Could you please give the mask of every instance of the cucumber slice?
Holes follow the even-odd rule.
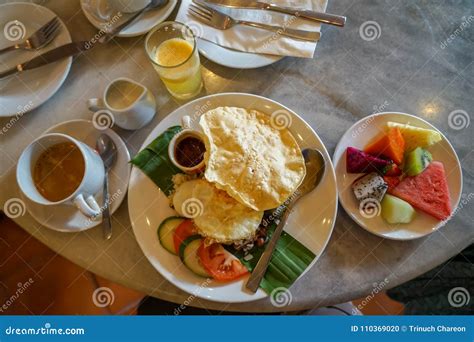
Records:
[[[167,218],[162,222],[158,228],[157,232],[159,240],[161,244],[166,250],[175,255],[177,255],[175,251],[174,246],[173,234],[177,226],[183,222],[186,219],[181,217],[176,216],[172,216]]]
[[[200,235],[193,235],[185,240],[181,245],[179,254],[180,258],[187,268],[197,275],[203,277],[210,278],[211,276],[204,268],[201,264],[197,253],[200,246],[202,242],[202,239]]]

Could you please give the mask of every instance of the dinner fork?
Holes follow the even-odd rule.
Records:
[[[45,46],[53,40],[57,35],[59,33],[60,23],[57,17],[54,17],[35,32],[22,43],[12,45],[2,49],[0,49],[0,53],[21,49],[26,50],[36,50],[41,48]]]
[[[315,32],[292,29],[284,27],[273,26],[261,23],[233,19],[233,18],[210,7],[198,2],[190,3],[189,12],[190,15],[205,23],[215,28],[222,30],[228,29],[238,24],[269,30],[278,34],[296,39],[308,41],[318,41],[320,38],[320,32]]]

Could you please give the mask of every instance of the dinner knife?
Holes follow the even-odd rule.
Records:
[[[346,17],[342,16],[308,10],[279,6],[274,4],[252,0],[205,0],[206,2],[217,5],[226,7],[235,8],[260,9],[273,11],[307,19],[326,24],[342,27],[345,25]]]
[[[83,41],[79,41],[66,44],[55,48],[38,56],[0,73],[0,79],[11,75],[40,67],[57,61],[70,56],[73,56],[90,48],[90,43]]]

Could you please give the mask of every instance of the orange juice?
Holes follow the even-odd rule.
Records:
[[[189,58],[193,51],[193,46],[187,41],[183,39],[179,38],[173,38],[167,40],[160,44],[157,50],[157,63],[163,66],[170,67],[178,65],[183,63]]]
[[[154,64],[155,67],[165,85],[172,95],[178,98],[188,98],[196,95],[201,90],[202,84],[199,56],[193,45],[189,41],[182,38],[172,38],[164,41],[152,50],[151,56],[156,64]]]

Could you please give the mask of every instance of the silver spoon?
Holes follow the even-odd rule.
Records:
[[[318,150],[312,149],[306,149],[302,151],[305,162],[306,170],[306,175],[302,183],[289,199],[289,203],[285,203],[286,209],[270,240],[267,245],[251,275],[246,284],[246,288],[252,292],[255,293],[258,289],[265,273],[267,269],[278,240],[289,216],[293,208],[299,199],[309,193],[317,187],[323,177],[325,169],[325,163],[323,155]]]
[[[112,229],[109,206],[109,193],[108,174],[110,169],[111,169],[117,158],[117,150],[115,145],[113,141],[109,136],[105,134],[101,134],[96,141],[96,148],[104,164],[105,172],[103,192],[103,210],[102,214],[103,218],[102,223],[103,227],[104,237],[107,240],[111,238],[112,234]]]

